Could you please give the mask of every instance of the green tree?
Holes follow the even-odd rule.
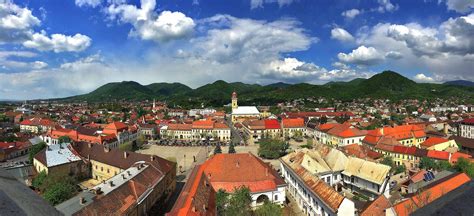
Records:
[[[276,159],[286,154],[286,150],[288,149],[288,144],[284,141],[279,140],[275,139],[264,139],[260,141],[259,146],[258,152],[259,156],[263,157],[267,159]]]
[[[71,142],[71,138],[67,136],[62,136],[58,138],[58,143],[70,143]]]
[[[441,161],[437,162],[437,170],[448,170],[452,169],[452,168],[451,164],[447,161]]]
[[[394,163],[392,157],[388,156],[386,156],[382,159],[381,163],[388,166],[393,167],[394,167]]]
[[[272,203],[267,200],[266,200],[263,205],[262,205],[255,210],[254,215],[257,216],[280,216],[283,214],[282,211],[281,207],[278,204]]]
[[[403,163],[402,165],[396,166],[394,172],[395,174],[404,173],[406,171],[406,167]]]
[[[469,162],[467,159],[463,158],[459,158],[454,167],[457,171],[466,173],[468,175],[472,178],[474,178],[474,163]]]
[[[229,194],[224,190],[223,189],[219,189],[216,194],[216,199],[217,215],[225,215],[225,209],[229,198]]]
[[[68,183],[69,182],[57,182],[57,183],[48,188],[43,195],[43,198],[47,201],[52,205],[56,205],[71,198],[75,193],[76,191],[76,186]]]
[[[229,201],[228,199],[228,204],[225,209],[225,215],[230,216],[242,216],[251,215],[252,212],[251,207],[252,199],[251,197],[249,188],[244,186],[234,189],[234,191],[231,195]]]
[[[435,160],[434,160],[430,158],[425,157],[421,158],[419,166],[422,169],[424,169],[437,168],[437,164]]]
[[[221,154],[222,152],[222,150],[219,144],[215,147],[214,152],[214,154]]]
[[[39,173],[32,181],[32,187],[36,189],[40,189],[40,188],[43,184],[45,180],[47,177],[47,175],[45,171],[43,171]]]
[[[231,142],[229,146],[228,153],[231,154],[232,154],[236,153],[236,151],[233,143]]]
[[[33,163],[33,159],[36,154],[42,150],[47,146],[45,142],[41,142],[37,144],[32,146],[30,149],[29,154],[29,161],[31,165]]]

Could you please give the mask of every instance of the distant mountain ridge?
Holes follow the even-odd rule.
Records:
[[[452,80],[454,81],[450,81],[443,83],[446,85],[451,85],[466,86],[474,86],[474,82],[469,81],[465,80]]]
[[[317,97],[323,97],[344,100],[351,100],[355,98],[384,98],[397,100],[410,98],[417,99],[426,99],[438,97],[445,98],[458,97],[474,103],[474,87],[445,84],[417,83],[393,71],[385,71],[367,79],[359,78],[346,82],[330,82],[323,85],[315,85],[306,83],[290,84],[281,82],[263,86],[258,84],[248,84],[240,82],[229,83],[221,80],[193,89],[181,83],[155,83],[148,85],[144,85],[131,81],[108,83],[87,94],[64,98],[64,100],[98,102],[105,101],[130,100],[134,101],[150,99],[164,100],[177,104],[198,106],[202,104],[216,106],[221,106],[229,103],[231,94],[234,90],[239,94],[239,104],[272,104],[300,98]]]

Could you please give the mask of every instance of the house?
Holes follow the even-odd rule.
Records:
[[[291,138],[293,138],[299,134],[301,136],[305,136],[306,134],[306,128],[305,123],[303,118],[284,118],[286,119],[282,119],[281,124],[282,132],[284,137]]]
[[[30,149],[32,145],[29,141],[25,142],[20,141],[16,141],[14,142],[0,142],[0,161],[3,161],[11,159],[28,154]]]
[[[160,130],[161,137],[163,137],[180,140],[187,140],[187,141],[208,139],[211,140],[216,140],[225,142],[230,141],[231,137],[231,133],[230,129],[226,124],[219,122],[211,120],[200,120],[192,122],[191,124],[168,124],[167,126],[163,126]]]
[[[303,164],[307,164],[308,154],[304,151],[297,151],[280,158],[281,166],[281,173],[287,184],[287,189],[288,195],[292,196],[295,199],[298,206],[304,213],[306,215],[314,216],[319,215],[355,215],[355,211],[356,211],[354,202],[336,191],[325,179],[320,178],[312,172],[314,171],[308,169],[315,160],[310,160],[309,166]],[[327,167],[323,167],[327,170]]]
[[[327,133],[328,131],[337,125],[339,124],[337,123],[324,123],[326,124],[321,124],[317,127],[315,129],[315,137],[316,139],[319,143],[328,144],[330,139],[329,140],[329,136]]]
[[[388,198],[384,195],[380,195],[380,196],[371,202],[370,203],[366,208],[361,211],[360,216],[378,216],[385,215],[385,209],[391,207],[391,203]]]
[[[429,185],[422,190],[422,192],[412,195],[398,203],[395,204],[391,207],[386,209],[386,215],[389,216],[393,215],[400,216],[407,216],[413,213],[418,209],[422,208],[432,202],[444,196],[448,193],[465,184],[472,180],[464,173],[455,173]]]
[[[156,125],[152,124],[139,124],[139,133],[145,137],[150,138],[156,138],[158,134],[156,127]]]
[[[458,135],[465,138],[474,139],[474,118],[468,118],[470,119],[465,119],[459,123],[458,130]]]
[[[238,93],[234,92],[232,93],[231,102],[232,111],[231,115],[232,123],[241,122],[246,119],[259,119],[261,114],[255,106],[238,106],[238,101],[237,94]]]
[[[364,138],[367,133],[365,130],[360,130],[349,124],[334,124],[333,127],[326,132],[327,141],[327,145],[328,144],[335,146],[343,146],[351,144],[361,144]]]
[[[55,126],[55,123],[51,120],[48,119],[35,117],[35,118],[26,119],[20,122],[20,130],[21,132],[38,133],[50,130],[51,129]]]
[[[450,139],[452,139],[459,145],[460,149],[460,151],[462,151],[472,155],[474,155],[474,139],[467,138],[459,136],[451,136]]]
[[[385,137],[394,139],[401,145],[410,146],[414,146],[419,147],[420,144],[426,140],[426,134],[421,126],[415,125],[400,125],[402,126],[389,127],[389,126],[376,129],[368,131],[365,137],[362,141],[362,143],[367,145],[370,147],[374,147],[381,140]]]
[[[353,157],[349,157],[343,172],[342,173],[342,179],[345,187],[349,189],[354,192],[363,194],[374,199],[380,195],[385,194],[383,195],[389,196],[389,186],[388,186],[390,175],[389,177],[389,172],[391,168],[389,166]]]
[[[400,189],[402,193],[407,194],[412,194],[417,192],[421,189],[436,181],[452,174],[452,172],[445,170],[438,172],[434,172],[425,170],[422,169],[410,175],[406,181],[401,184],[401,188]],[[425,176],[430,172],[431,172],[432,176],[427,179]]]
[[[420,144],[421,148],[431,150],[443,151],[449,148],[453,148],[455,147],[457,148],[456,142],[453,140],[449,140],[444,138],[436,137],[430,137],[422,143]]]
[[[156,156],[148,155],[108,148],[98,144],[87,143],[83,142],[78,142],[70,145],[73,152],[88,169],[88,176],[95,180],[96,184],[87,190],[85,190],[76,196],[58,205],[57,209],[66,215],[148,215],[149,210],[155,205],[163,205],[169,198],[176,186],[176,163],[171,162]]]
[[[117,148],[119,144],[118,140],[115,134],[107,134],[103,133],[98,129],[88,128],[79,126],[72,129],[62,128],[60,127],[49,131],[45,134],[40,136],[43,141],[48,145],[59,144],[59,138],[64,136],[69,137],[72,141],[79,142],[87,142],[91,143],[100,144],[110,148]]]
[[[45,172],[46,174],[53,173],[57,174],[58,173],[66,175],[72,173],[79,175],[82,173],[86,173],[86,167],[82,163],[81,158],[75,154],[73,149],[71,148],[71,144],[67,143],[61,143],[59,144],[55,144],[49,145],[44,149],[35,155],[33,159],[33,165],[35,169],[38,173]]]
[[[265,138],[277,138],[281,137],[281,127],[279,122],[275,119],[266,119],[262,120],[246,120],[242,122],[243,128],[243,130],[247,137],[250,137],[254,142],[258,142],[260,139]]]

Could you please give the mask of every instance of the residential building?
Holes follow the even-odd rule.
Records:
[[[349,124],[337,124],[327,131],[325,136],[326,138],[326,144],[327,144],[335,146],[343,146],[353,144],[361,144],[364,138],[367,133],[365,130],[360,130]]]
[[[263,120],[246,120],[242,122],[243,128],[243,130],[247,137],[251,138],[254,142],[258,142],[260,139],[265,138],[280,138],[282,133],[280,123],[275,119],[265,119]]]
[[[225,142],[230,141],[231,137],[231,130],[226,124],[219,122],[211,120],[199,120],[194,122],[191,124],[169,124],[165,126],[160,129],[160,133],[163,137],[180,140],[186,140],[188,141],[205,139],[222,141]]]
[[[421,148],[432,150],[443,151],[449,148],[457,148],[457,144],[456,144],[455,140],[449,140],[444,138],[436,137],[430,137],[422,143],[420,144]]]
[[[349,157],[343,172],[342,173],[342,177],[345,188],[349,189],[353,192],[360,193],[373,199],[383,194],[389,197],[389,188],[388,184],[390,179],[389,172],[391,168],[389,166],[353,157]]]
[[[35,155],[33,159],[33,165],[35,169],[38,173],[43,172],[47,174],[51,173],[67,175],[72,173],[73,174],[79,175],[82,173],[87,173],[87,168],[84,166],[80,157],[74,153],[74,151],[69,143],[62,143],[56,144],[49,145],[44,149]]]
[[[284,118],[286,119],[282,119],[281,124],[282,132],[284,137],[292,138],[296,136],[294,135],[300,134],[300,136],[305,136],[306,134],[306,128],[305,123],[303,118]]]
[[[30,149],[32,145],[29,141],[25,142],[20,141],[16,141],[14,142],[0,142],[0,161],[3,161],[11,159],[28,154]]]
[[[310,160],[309,164],[304,160],[309,158],[306,151],[297,151],[280,158],[281,166],[281,172],[287,184],[287,193],[295,199],[298,206],[304,213],[306,215],[314,216],[319,215],[355,215],[356,211],[354,202],[336,191],[327,181],[315,175],[314,170],[309,169],[307,168],[322,167],[319,165],[313,166],[314,160]],[[328,170],[326,166],[324,170]]]
[[[431,184],[426,187],[419,193],[413,195],[395,204],[391,207],[386,209],[386,215],[389,216],[395,215],[398,216],[406,216],[410,215],[418,209],[422,208],[432,202],[436,200],[459,187],[471,181],[471,179],[464,173],[455,173]]]
[[[460,122],[458,132],[459,133],[458,135],[465,138],[474,139],[474,118],[469,118],[471,119],[464,119],[464,120]]]

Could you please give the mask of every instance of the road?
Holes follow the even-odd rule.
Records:
[[[235,144],[233,145],[240,145],[243,139],[241,135],[239,130],[236,129],[233,125],[231,121],[231,119],[227,119],[226,124],[230,127],[231,131],[231,142]]]

